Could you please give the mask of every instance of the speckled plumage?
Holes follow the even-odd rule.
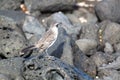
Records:
[[[23,55],[26,53],[28,53],[26,52],[37,48],[38,50],[39,48],[39,52],[42,52],[46,50],[46,52],[48,48],[52,46],[57,39],[58,33],[58,28],[57,28],[60,23],[56,23],[52,25],[51,25],[48,31],[42,36],[38,42],[33,45],[23,49],[20,54]]]

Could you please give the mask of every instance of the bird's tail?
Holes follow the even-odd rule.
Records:
[[[35,45],[31,45],[31,46],[25,48],[21,50],[20,54],[21,56],[30,54],[31,51],[35,49],[36,49]]]

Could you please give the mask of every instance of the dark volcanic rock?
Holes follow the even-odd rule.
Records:
[[[120,67],[120,56],[118,57],[117,57],[115,61],[112,62],[112,63],[105,66],[99,67],[99,69],[113,69],[118,70]]]
[[[78,19],[81,25],[83,26],[89,24],[95,24],[97,21],[97,16],[96,18],[95,14],[90,13],[90,12],[83,8],[78,8],[80,9],[76,10],[73,11],[73,15],[75,15]]]
[[[62,0],[36,0],[32,1],[34,0],[28,0],[30,1],[25,0],[25,4],[26,4],[29,11],[32,12],[40,11],[43,12],[50,11],[50,12],[64,10],[69,10],[73,9],[73,5],[75,5],[76,0],[64,0],[66,1]]]
[[[19,9],[21,0],[0,0],[0,10],[15,10]]]
[[[24,21],[26,15],[22,12],[18,11],[8,10],[0,10],[0,16],[2,17],[6,17],[7,18],[8,16],[9,19],[15,21],[12,23],[19,23]]]
[[[101,27],[103,39],[103,41],[104,45],[107,41],[108,42],[112,45],[114,45],[120,43],[120,35],[117,34],[120,34],[120,25],[116,23],[109,21],[103,21],[102,24],[101,22],[99,26]]]
[[[40,24],[38,20],[36,20],[38,19],[32,16],[29,16],[29,15],[25,17],[25,20],[23,24],[22,28],[25,34],[27,39],[29,39],[30,42],[33,43],[37,42],[45,32],[45,28],[41,25],[43,24]],[[34,38],[34,39],[33,40],[33,38]]]
[[[120,75],[118,71],[109,69],[104,70],[106,69],[104,69],[99,72],[100,76],[99,74],[100,77],[97,79],[93,79],[96,80],[119,80],[120,79]],[[100,75],[103,74],[105,75]]]
[[[81,56],[79,57],[84,59],[80,59],[81,63],[78,63],[81,65],[81,69],[83,69],[83,71],[84,71],[91,76],[94,77],[96,76],[96,66],[93,60],[85,56]]]
[[[12,59],[8,59],[0,60],[0,79],[3,80],[1,79],[6,80],[25,80],[22,76],[23,72],[22,74],[23,70],[22,72],[23,67],[23,63],[24,59],[20,58],[10,58]]]
[[[20,17],[11,17],[13,16],[14,13],[15,15],[17,14],[13,11],[13,15],[12,13],[11,11],[9,15],[7,14],[8,13],[4,14],[4,10],[2,14],[2,12],[0,12],[0,54],[5,57],[12,57],[19,56],[19,54],[18,54],[21,49],[26,46],[27,42],[27,40],[26,40],[24,35],[22,31],[19,26],[20,26],[20,25],[23,20],[22,18],[18,19]],[[10,15],[11,13],[12,15]]]
[[[113,47],[115,47],[115,51],[116,51],[120,52],[120,43],[117,44]]]
[[[97,27],[96,29],[95,25],[97,21],[97,17],[96,16],[85,9],[84,8],[80,8],[76,10],[75,10],[71,13],[67,13],[66,16],[67,16],[74,27],[78,27],[81,28],[81,29],[78,35],[80,38],[81,33],[83,33],[82,36],[83,34],[82,38],[85,34],[85,37],[93,38],[97,35],[95,34],[97,30]]]
[[[27,59],[19,58],[15,58],[0,60],[0,79],[9,80],[40,80],[38,79],[43,80],[92,80],[92,78],[90,77],[82,71],[78,70],[78,69],[63,62],[59,59],[54,57],[49,57],[49,58],[47,57],[38,56],[31,58]]]
[[[90,39],[78,39],[80,40],[76,40],[76,44],[77,44],[81,51],[87,54],[90,54],[88,52],[91,50],[96,48],[97,46],[97,41]]]
[[[12,80],[10,76],[4,74],[0,74],[0,79],[3,80]]]
[[[87,39],[98,40],[98,27],[94,24],[90,24],[82,26],[82,30],[80,35],[79,35],[81,39]]]
[[[100,19],[100,20],[104,21],[102,20],[109,20],[117,22],[120,22],[120,9],[119,11],[120,6],[119,3],[120,5],[120,0],[104,0],[102,1],[95,6],[95,9],[96,13]]]
[[[90,58],[94,60],[92,61],[94,61],[96,66],[99,67],[103,65],[108,63],[107,58],[109,59],[105,53],[99,52],[97,52]]]
[[[107,42],[105,44],[104,52],[107,53],[113,53],[113,48],[111,44]]]
[[[33,58],[25,61],[24,66],[25,64],[24,74],[23,74],[26,80],[39,80],[37,79],[46,80],[93,80],[85,74],[87,76],[80,75],[79,71],[80,73],[80,71],[73,67],[62,62],[60,62],[62,61],[54,57],[49,58],[45,57],[43,58],[35,57],[37,58]],[[87,79],[88,78],[90,79]]]
[[[103,54],[105,53],[99,52],[98,52],[92,56],[93,61],[94,61],[97,66],[98,67],[107,63],[107,62]]]
[[[76,43],[82,51],[88,55],[90,55],[89,51],[90,51],[96,48],[98,44],[98,28],[95,24],[91,24],[87,23],[89,24],[84,24],[84,26],[82,26],[81,32],[78,36],[80,37],[78,38],[80,39],[76,40]]]
[[[84,71],[90,75],[90,76],[95,77],[96,73],[96,66],[93,60],[85,55],[85,54],[81,52],[79,48],[76,44],[72,44],[73,54],[74,59],[73,57],[74,66],[77,67],[80,71],[82,69]]]

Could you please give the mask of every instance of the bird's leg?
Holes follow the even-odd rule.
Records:
[[[54,58],[48,54],[47,49],[45,51],[46,55],[44,56],[47,57],[49,59]]]
[[[45,51],[47,58],[49,55],[47,51],[47,48]]]

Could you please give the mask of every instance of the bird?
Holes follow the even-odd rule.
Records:
[[[23,55],[29,51],[36,49],[38,49],[40,53],[44,51],[45,51],[47,57],[50,56],[47,51],[49,47],[50,48],[56,41],[58,36],[58,26],[62,23],[58,22],[54,22],[56,23],[51,24],[50,28],[49,28],[47,32],[46,30],[46,32],[40,39],[40,40],[33,45],[32,45],[21,50],[20,55]]]

